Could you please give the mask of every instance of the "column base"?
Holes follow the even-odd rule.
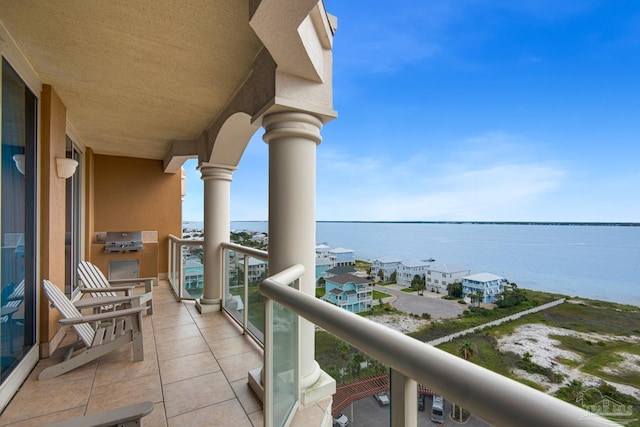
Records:
[[[221,311],[221,299],[211,299],[201,298],[196,300],[196,304],[195,305],[199,313],[202,314]]]
[[[334,379],[323,371],[321,369],[318,380],[313,384],[305,389],[302,390],[300,403],[301,407],[307,407],[327,399],[332,399],[332,398],[336,391],[336,383]],[[262,368],[257,368],[248,372],[248,384],[251,390],[253,391],[260,401],[264,403],[264,388],[262,378]]]
[[[317,381],[310,386],[302,390],[301,395],[301,405],[304,407],[311,405],[332,397],[336,392],[336,383],[334,379],[322,370],[320,370],[320,375]]]

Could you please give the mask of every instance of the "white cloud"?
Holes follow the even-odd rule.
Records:
[[[340,220],[511,220],[525,218],[513,218],[529,212],[528,208],[538,199],[557,190],[565,175],[565,171],[553,162],[536,159],[522,138],[502,132],[492,132],[462,141],[451,148],[445,158],[423,151],[414,153],[404,161],[388,164],[370,159],[344,157],[332,163],[342,165],[330,173],[325,183],[319,185],[318,202],[318,218],[322,220],[342,219]]]

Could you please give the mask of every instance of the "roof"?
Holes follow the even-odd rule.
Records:
[[[339,295],[343,293],[343,291],[339,288],[334,288],[329,291],[329,292],[335,295]]]
[[[189,259],[185,261],[185,268],[200,268],[205,266],[198,260],[190,259]]]
[[[392,256],[384,256],[386,257],[381,257],[374,260],[374,262],[376,261],[382,263],[398,263],[402,262],[402,259]]]
[[[348,273],[342,274],[335,276],[325,278],[325,281],[329,281],[338,284],[343,285],[347,283],[362,284],[372,283],[371,279],[361,277]]]
[[[249,257],[248,264],[250,266],[266,265],[267,263],[267,261],[260,259],[252,257]]]
[[[420,260],[405,260],[401,262],[402,265],[409,268],[420,267],[426,267],[430,265],[431,265],[431,263],[426,261]]]
[[[316,250],[319,249],[330,249],[330,247],[328,245],[324,244],[318,244],[320,245],[316,245]]]
[[[471,280],[481,282],[487,282],[495,280],[501,280],[504,278],[490,273],[477,273],[479,274],[475,274],[463,277],[463,279]]]
[[[433,271],[447,273],[452,273],[469,271],[469,268],[457,265],[442,263],[438,263],[436,264],[432,264],[429,269]]]
[[[349,406],[354,401],[385,391],[389,389],[389,376],[387,375],[362,379],[349,383],[338,385],[336,388],[336,392],[333,397],[332,410],[332,415],[335,416]]]
[[[320,65],[318,54],[331,45],[337,22],[327,14],[322,1],[284,2],[277,0],[227,0],[186,2],[178,0],[142,0],[119,2],[104,0],[62,2],[35,0],[22,0],[15,2],[0,2],[0,31],[3,44],[15,45],[20,54],[12,58],[14,67],[34,72],[21,73],[32,90],[40,92],[43,83],[51,86],[64,104],[67,122],[77,144],[89,146],[96,154],[162,160],[164,172],[177,173],[185,159],[200,156],[201,160],[237,166],[247,143],[260,125],[253,123],[282,90],[287,90],[287,102],[300,102],[300,110],[317,112],[326,119],[336,116],[332,109],[331,68]],[[276,70],[279,75],[295,77],[295,82],[275,86]],[[312,82],[314,98],[310,100],[306,82]]]
[[[349,273],[353,273],[357,270],[352,266],[337,266],[328,270],[327,269],[327,273],[332,274],[336,276],[343,274]]]
[[[330,250],[331,253],[353,253],[354,251],[355,250],[343,248],[342,247],[338,247]]]

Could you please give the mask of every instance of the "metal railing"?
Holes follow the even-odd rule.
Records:
[[[254,339],[260,346],[264,347],[264,299],[258,289],[259,283],[268,273],[268,252],[231,243],[222,243],[223,253],[223,301],[222,308],[242,327],[244,332]],[[252,263],[251,259],[259,261]]]
[[[168,258],[168,278],[172,288],[176,296],[179,300],[193,300],[199,298],[202,294],[204,283],[203,275],[204,271],[203,248],[204,240],[197,240],[181,239],[169,233]],[[194,262],[194,267],[190,269],[186,267],[186,263],[189,259]],[[197,266],[198,262],[202,267]]]
[[[268,303],[275,302],[345,341],[391,368],[391,426],[417,426],[417,383],[424,385],[492,424],[498,426],[598,426],[615,424],[610,421],[539,391],[486,369],[379,324],[286,286],[298,277],[303,266],[295,265],[281,273],[270,277],[260,284],[260,292],[268,299]],[[268,341],[264,356],[268,361],[270,344]],[[265,411],[271,411],[265,404]]]

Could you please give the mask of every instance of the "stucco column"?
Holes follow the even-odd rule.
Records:
[[[263,139],[269,146],[269,217],[268,227],[269,247],[268,254],[270,275],[279,272],[295,264],[302,264],[305,268],[305,273],[300,280],[300,291],[315,296],[315,257],[316,235],[315,200],[316,182],[316,147],[321,141],[320,130],[323,124],[317,117],[303,112],[283,112],[266,115],[263,120],[264,134]],[[300,385],[303,390],[316,383],[320,376],[320,368],[315,360],[314,325],[302,318],[299,330]]]
[[[201,178],[204,182],[204,288],[203,295],[195,304],[200,313],[212,312],[221,310],[223,290],[223,252],[220,245],[224,242],[229,242],[230,238],[230,184],[232,180],[232,174],[236,167],[211,163],[204,163],[199,166],[201,173]]]

